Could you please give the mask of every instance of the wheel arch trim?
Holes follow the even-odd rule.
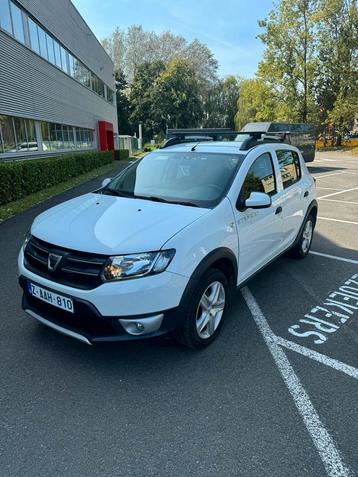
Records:
[[[292,246],[295,246],[299,242],[301,235],[303,231],[304,226],[308,217],[314,208],[315,210],[315,222],[314,226],[315,226],[317,219],[318,208],[318,204],[316,199],[312,200],[308,207],[304,218],[302,222],[301,226],[294,242]]]
[[[197,266],[191,276],[188,282],[181,299],[180,306],[183,306],[186,302],[193,288],[202,275],[210,269],[217,262],[224,259],[229,260],[233,268],[234,272],[234,278],[233,283],[236,287],[236,283],[238,274],[238,264],[237,259],[233,251],[225,247],[221,247],[212,251],[205,256]]]

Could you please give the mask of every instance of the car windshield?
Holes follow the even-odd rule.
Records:
[[[230,185],[237,170],[243,161],[245,155],[235,154],[205,153],[201,152],[182,152],[156,151],[147,155],[128,168],[115,178],[103,189],[102,193],[128,197],[133,197],[166,202],[178,203],[207,208],[213,207],[219,203]]]

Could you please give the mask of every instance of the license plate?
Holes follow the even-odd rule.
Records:
[[[45,302],[68,312],[74,313],[73,300],[53,292],[45,289],[30,282],[26,285],[28,286],[28,291],[30,295],[39,299]]]

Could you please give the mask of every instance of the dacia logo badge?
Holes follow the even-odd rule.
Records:
[[[47,266],[48,264],[48,270],[52,272],[56,270],[62,258],[62,256],[61,255],[57,255],[53,253],[49,253],[48,257],[48,261]]]

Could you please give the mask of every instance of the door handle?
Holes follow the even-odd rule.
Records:
[[[304,195],[304,199],[305,198],[309,196],[309,191],[305,191]]]
[[[281,211],[283,210],[281,206],[280,206],[276,209],[275,214],[277,215],[283,212]]]

